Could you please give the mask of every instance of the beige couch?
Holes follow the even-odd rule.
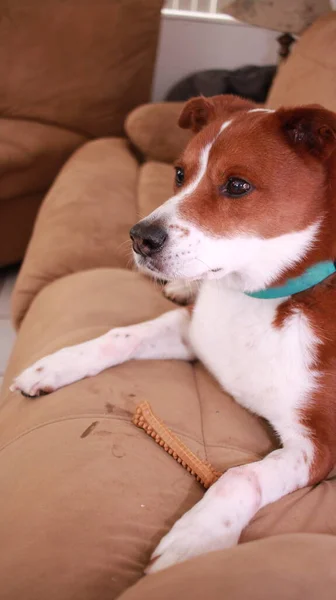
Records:
[[[0,3],[0,174],[0,267],[21,260],[27,246],[39,206],[62,166],[74,151],[88,141],[98,137],[123,135],[123,123],[126,116],[133,108],[149,100],[159,29],[162,0],[11,0]]]
[[[143,570],[154,547],[179,516],[199,500],[204,492],[197,482],[130,421],[137,403],[144,398],[190,448],[222,470],[263,457],[277,443],[266,423],[245,411],[226,395],[201,365],[170,361],[129,362],[32,402],[7,390],[13,376],[38,358],[57,349],[99,335],[114,326],[135,323],[167,311],[172,306],[149,280],[125,267],[130,266],[130,246],[124,245],[130,225],[170,196],[172,180],[171,162],[187,139],[175,126],[179,105],[163,105],[141,107],[127,119],[128,136],[149,160],[140,166],[125,139],[104,139],[86,144],[65,165],[42,206],[13,297],[13,315],[20,332],[4,380],[0,411],[1,473],[0,516],[0,576],[2,600],[105,600],[180,599],[326,600],[335,598],[336,512],[336,483],[333,474],[318,486],[302,489],[261,510],[244,531],[238,547],[202,556],[153,576],[143,577]],[[290,58],[278,74],[267,105],[319,102],[336,111],[336,14],[318,21],[300,40]]]

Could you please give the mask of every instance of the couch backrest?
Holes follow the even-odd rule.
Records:
[[[0,8],[0,117],[15,117],[53,124],[90,136],[118,135],[122,134],[124,118],[133,108],[149,100],[159,27],[162,0],[12,0],[8,2],[2,2]]]
[[[294,46],[291,54],[285,63],[281,66],[268,96],[267,107],[276,108],[282,105],[292,105],[314,103],[319,103],[336,112],[336,12],[331,12],[316,21],[302,36]]]

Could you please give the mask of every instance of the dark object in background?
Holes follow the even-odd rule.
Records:
[[[171,88],[165,99],[167,101],[184,101],[196,96],[203,95],[207,97],[220,94],[235,94],[254,101],[260,103],[265,101],[277,69],[276,66],[270,65],[268,66],[245,66],[235,70],[211,70],[199,72],[189,76],[183,79]]]

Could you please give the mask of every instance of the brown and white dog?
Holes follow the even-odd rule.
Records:
[[[175,195],[131,230],[136,262],[139,268],[161,279],[199,282],[199,292],[192,312],[185,308],[178,308],[152,321],[110,331],[98,339],[64,349],[40,360],[17,377],[11,388],[32,396],[51,391],[130,359],[201,359],[223,387],[244,407],[268,420],[281,439],[281,447],[260,461],[231,469],[206,493],[201,501],[177,522],[155,550],[149,572],[154,572],[199,554],[236,545],[242,530],[260,508],[303,486],[317,483],[330,473],[336,458],[336,276],[330,276],[299,293],[272,298],[259,298],[248,294],[271,288],[275,289],[299,278],[310,268],[336,258],[336,115],[320,106],[284,108],[274,111],[258,108],[246,101],[227,97],[216,97],[212,99],[196,98],[187,103],[180,118],[180,125],[196,132],[177,163]]]

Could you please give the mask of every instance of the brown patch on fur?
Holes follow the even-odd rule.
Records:
[[[53,387],[51,386],[45,386],[39,390],[40,394],[40,395],[45,394],[47,394],[46,395],[54,392],[55,391]]]
[[[310,484],[314,484],[326,477],[336,463],[336,399],[335,395],[336,385],[336,321],[335,317],[336,297],[336,275],[332,275],[323,282],[311,289],[294,296],[279,306],[274,325],[280,328],[286,324],[286,320],[298,312],[305,316],[316,337],[320,342],[317,347],[314,368],[318,374],[317,389],[312,394],[305,409],[301,411],[301,422],[311,434],[311,438],[315,447],[314,459],[310,469]],[[308,459],[307,454],[303,453],[303,460],[307,465]]]
[[[41,366],[37,368],[36,367],[36,372],[42,372],[44,369],[45,368]]]
[[[192,316],[195,305],[196,304],[192,303],[185,307],[188,312],[189,312],[190,316]]]
[[[190,99],[185,105],[179,118],[178,125],[184,129],[190,129],[195,132],[199,132],[204,126],[219,118],[224,120],[233,114],[240,111],[258,107],[259,105],[249,100],[232,95],[227,94],[225,95],[220,95],[208,98],[202,96]]]

